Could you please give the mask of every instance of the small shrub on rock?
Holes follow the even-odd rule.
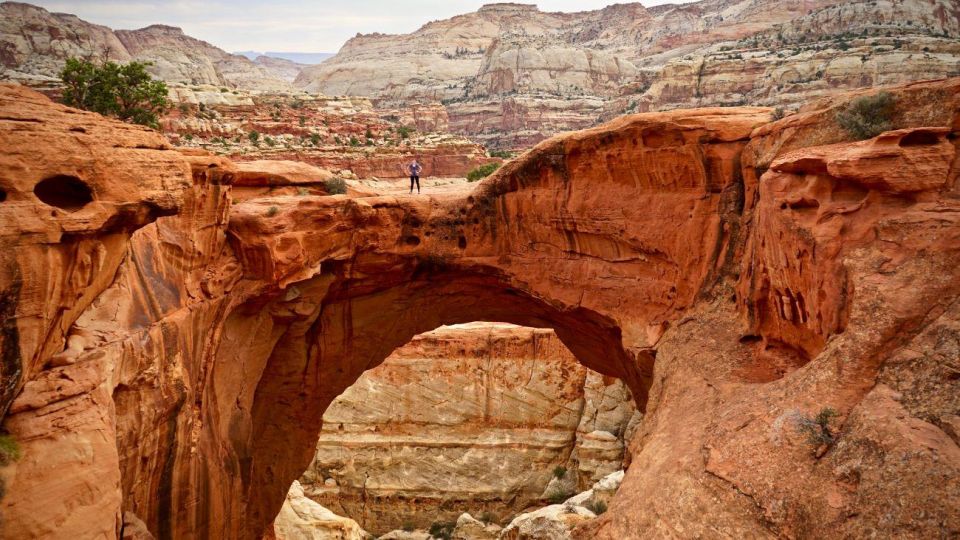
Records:
[[[837,113],[836,119],[840,126],[856,140],[865,140],[876,136],[893,128],[892,121],[892,116],[895,111],[895,98],[889,92],[881,92],[875,95],[862,97],[855,99],[843,109]]]
[[[607,511],[607,504],[602,501],[595,501],[586,505],[586,508],[598,516],[601,515]]]
[[[552,504],[559,504],[564,503],[568,499],[574,495],[574,493],[565,491],[558,491],[548,495],[547,500]]]
[[[331,195],[343,194],[347,194],[347,186],[345,180],[338,178],[330,179],[324,182],[324,188],[327,193]]]
[[[451,540],[454,528],[455,528],[456,524],[451,522],[435,522],[430,526],[429,533],[432,538],[443,540]]]
[[[830,428],[830,421],[840,415],[838,412],[832,408],[827,407],[820,410],[815,417],[810,417],[802,416],[797,420],[798,429],[801,433],[805,434],[809,443],[816,449],[824,447],[828,448],[834,444],[836,440]]]
[[[275,206],[271,206],[268,210],[266,214],[269,217],[273,217],[279,213],[279,208]]]
[[[4,434],[0,436],[0,466],[8,465],[20,459],[21,453],[19,445],[15,439],[10,435]]]
[[[567,470],[564,466],[558,466],[553,469],[553,476],[558,479],[562,479],[566,476]]]

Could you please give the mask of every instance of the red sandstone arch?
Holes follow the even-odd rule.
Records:
[[[76,363],[47,372],[30,365],[25,378],[55,381],[61,371],[80,371],[95,358],[101,369],[86,373],[101,402],[113,404],[116,421],[94,416],[82,429],[94,433],[115,432],[119,448],[135,449],[128,453],[98,454],[98,462],[80,469],[73,482],[104,486],[104,477],[116,478],[124,510],[140,516],[158,537],[197,536],[258,537],[279,509],[288,485],[307,465],[325,406],[359,376],[413,336],[443,324],[486,319],[550,327],[580,360],[595,370],[625,379],[642,407],[651,383],[654,348],[659,337],[711,284],[729,259],[743,193],[738,159],[752,128],[765,120],[765,110],[714,110],[631,118],[545,142],[462,198],[288,197],[261,199],[230,206],[231,163],[205,156],[192,157],[194,189],[180,193],[178,216],[161,220],[136,233],[125,261],[109,288],[90,293],[98,299],[74,323]],[[47,520],[26,486],[12,514],[19,530],[40,530]],[[45,398],[26,397],[13,407],[17,424],[28,430],[44,412]],[[117,508],[107,497],[90,509],[101,514]],[[112,193],[96,184],[94,188],[107,205]]]
[[[659,335],[709,286],[729,256],[732,234],[728,221],[743,206],[739,169],[734,159],[763,115],[715,110],[684,116],[681,122],[622,121],[609,127],[546,142],[461,199],[423,201],[385,197],[348,201],[341,199],[303,200],[271,219],[264,219],[264,202],[249,202],[232,215],[231,244],[252,278],[287,285],[290,311],[303,314],[279,339],[266,364],[251,408],[252,440],[277,442],[257,445],[249,456],[248,529],[262,528],[276,514],[290,481],[308,465],[324,409],[339,393],[415,335],[443,325],[485,319],[552,328],[576,357],[591,369],[624,379],[642,407],[651,384],[654,348]]]

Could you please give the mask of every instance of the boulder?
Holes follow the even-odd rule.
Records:
[[[499,538],[503,540],[570,540],[572,528],[596,517],[594,513],[580,506],[565,504],[555,504],[534,511],[522,514],[513,519],[502,531]]]
[[[289,491],[286,499],[274,522],[274,532],[277,540],[372,540],[372,536],[363,531],[355,521],[337,515],[306,497],[298,481],[294,481]]]

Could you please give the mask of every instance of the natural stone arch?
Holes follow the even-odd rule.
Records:
[[[742,189],[736,157],[761,115],[704,110],[703,116],[655,124],[623,120],[614,127],[548,141],[461,199],[423,201],[386,197],[352,200],[333,198],[300,200],[269,217],[271,201],[250,201],[231,216],[230,241],[249,277],[283,286],[271,309],[299,314],[268,357],[252,404],[249,433],[253,440],[273,443],[247,445],[246,530],[261,530],[275,515],[292,480],[308,465],[324,409],[365,370],[374,367],[415,335],[446,324],[488,320],[551,328],[586,367],[625,380],[642,409],[651,384],[655,344],[660,334],[707,290],[732,255]],[[624,207],[624,196],[648,203]],[[630,280],[627,288],[610,281]]]

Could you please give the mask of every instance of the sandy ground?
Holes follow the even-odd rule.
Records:
[[[447,197],[462,197],[471,192],[478,184],[469,182],[464,178],[422,178],[420,182],[421,188],[420,196]],[[371,179],[347,181],[348,183],[359,191],[368,191],[378,195],[389,195],[400,196],[409,194],[409,179],[395,179],[391,180]],[[417,196],[416,189],[412,196]]]

